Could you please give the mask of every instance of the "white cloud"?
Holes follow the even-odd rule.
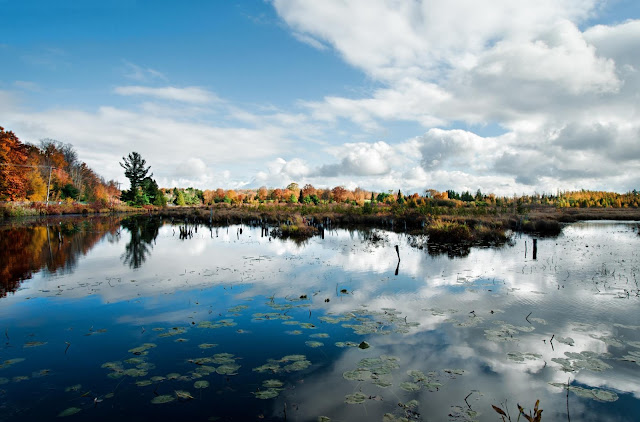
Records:
[[[356,176],[371,176],[388,174],[394,164],[398,164],[400,161],[393,148],[387,143],[381,141],[374,143],[348,143],[338,147],[329,148],[329,152],[334,156],[342,158],[338,164],[326,164],[319,167],[315,172],[317,175],[330,177],[355,175]]]
[[[141,86],[120,86],[113,89],[117,94],[127,96],[147,96],[164,100],[168,100],[200,104],[208,103],[218,100],[215,95],[207,90],[199,87],[192,87],[178,88],[169,86],[157,88]]]

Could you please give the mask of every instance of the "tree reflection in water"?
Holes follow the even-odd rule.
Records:
[[[138,216],[134,216],[126,219],[122,221],[122,226],[131,233],[131,240],[126,244],[124,253],[121,257],[123,263],[134,269],[141,267],[151,252],[160,228],[162,225],[162,221],[158,217]]]
[[[33,274],[39,272],[43,269],[50,274],[63,274],[67,272],[71,273],[76,266],[79,256],[85,255],[102,239],[106,236],[111,241],[117,234],[119,226],[119,219],[109,217],[85,218],[63,217],[65,218],[49,219],[26,222],[12,223],[0,228],[0,286],[0,297],[4,297],[8,293],[16,291],[23,280],[32,278]]]

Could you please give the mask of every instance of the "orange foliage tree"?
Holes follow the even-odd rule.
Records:
[[[9,200],[13,200],[24,199],[26,195],[26,184],[27,180],[26,175],[28,167],[24,167],[27,163],[27,152],[25,147],[14,133],[10,131],[5,132],[4,128],[0,127],[0,199]]]

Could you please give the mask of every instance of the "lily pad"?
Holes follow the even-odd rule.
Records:
[[[69,407],[61,412],[56,416],[61,417],[65,417],[73,415],[81,411],[81,409],[76,407]]]
[[[359,404],[364,403],[364,401],[369,397],[359,392],[356,393],[348,395],[345,396],[345,403],[350,404]]]
[[[205,380],[199,380],[194,383],[194,388],[198,389],[202,389],[210,387],[209,386],[209,382]]]
[[[208,343],[204,343],[197,346],[201,349],[207,349],[212,348],[217,346],[217,344]]]
[[[27,342],[22,346],[25,348],[30,348],[35,347],[42,346],[47,344],[47,342],[35,341],[29,341],[31,342]]]
[[[216,370],[216,372],[221,375],[236,375],[238,369],[242,366],[235,364],[227,364],[219,366]]]
[[[256,398],[265,400],[277,397],[279,394],[279,390],[273,388],[268,389],[252,393],[254,394]]]
[[[174,401],[175,397],[171,395],[162,395],[154,397],[151,401],[151,403],[156,404],[162,404]]]
[[[422,387],[418,384],[411,382],[402,382],[399,387],[406,391],[412,392],[419,391],[421,388]]]
[[[279,388],[283,386],[285,384],[281,381],[276,379],[271,379],[263,381],[263,386],[267,388]]]
[[[176,390],[174,391],[176,398],[184,400],[190,400],[195,398],[187,391],[181,390],[180,390]]]
[[[305,344],[309,347],[316,348],[324,346],[325,345],[321,342],[317,341],[306,341]]]

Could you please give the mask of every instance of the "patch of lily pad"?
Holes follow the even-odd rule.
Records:
[[[591,399],[604,402],[613,402],[618,400],[618,396],[615,392],[596,388],[592,389],[569,385],[562,383],[548,383],[553,386],[562,388],[567,389],[580,397],[585,398]]]

